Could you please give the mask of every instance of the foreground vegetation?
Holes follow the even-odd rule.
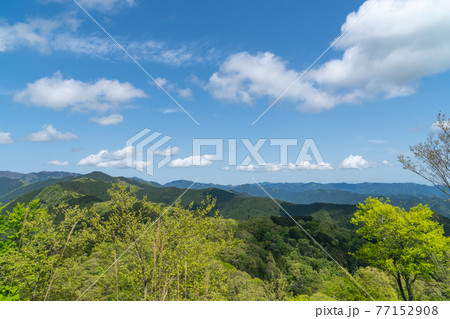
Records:
[[[178,203],[172,207],[154,203],[136,196],[137,189],[130,184],[116,183],[108,190],[109,200],[84,208],[63,204],[49,210],[37,200],[24,204],[18,204],[0,217],[0,300],[343,300],[450,300],[448,265],[449,240],[443,234],[443,227],[430,219],[432,212],[425,206],[419,206],[407,211],[392,206],[387,202],[369,198],[364,204],[359,205],[352,221],[357,230],[337,224],[331,219],[299,215],[295,220],[278,216],[253,218],[240,221],[225,219],[214,209],[215,199],[207,196],[201,204],[184,207]],[[321,247],[329,253],[343,268],[339,266],[326,255]],[[299,225],[317,241],[312,240]]]

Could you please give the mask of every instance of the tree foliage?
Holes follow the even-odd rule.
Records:
[[[403,300],[414,300],[413,284],[419,278],[429,279],[436,271],[436,261],[442,261],[450,241],[443,234],[443,227],[430,219],[433,213],[427,206],[419,205],[410,209],[409,211],[390,205],[388,200],[385,201],[369,197],[364,204],[359,204],[358,209],[351,222],[359,227],[356,232],[367,241],[357,252],[357,256],[369,264],[387,272],[394,277]]]
[[[19,204],[5,212],[0,207],[0,300],[259,300],[368,300],[367,292],[377,300],[397,300],[396,276],[400,276],[407,298],[413,298],[407,283],[414,292],[414,299],[433,300],[449,299],[448,279],[449,275],[448,240],[442,236],[442,227],[429,220],[431,212],[427,207],[418,206],[408,212],[372,198],[359,207],[353,221],[360,228],[344,227],[332,220],[309,216],[297,216],[296,220],[352,277],[335,264],[300,227],[289,218],[274,216],[243,220],[223,219],[215,208],[215,199],[209,196],[197,205],[183,206],[179,203],[169,206],[154,203],[141,197],[137,188],[124,182],[114,184],[108,191],[108,200],[85,208],[68,204],[54,206],[49,210],[37,200],[26,205]]]

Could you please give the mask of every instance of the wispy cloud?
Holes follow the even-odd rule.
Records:
[[[304,161],[299,164],[289,163],[286,165],[278,163],[268,163],[264,165],[255,165],[251,164],[247,165],[241,165],[236,167],[236,170],[240,171],[249,172],[272,172],[285,171],[308,170],[333,170],[332,164],[323,162],[317,164],[311,163],[307,161]]]
[[[165,108],[167,109],[163,109],[162,112],[162,113],[167,114],[180,112],[181,110],[178,108]]]
[[[111,114],[111,115],[103,117],[97,117],[91,118],[91,121],[95,122],[102,126],[116,125],[122,122],[123,122],[124,119],[122,115],[118,114]]]
[[[394,164],[386,160],[383,160],[382,163],[383,165],[390,166],[390,167],[394,166]]]
[[[50,54],[54,52],[66,52],[98,59],[124,59],[123,55],[120,49],[115,43],[105,36],[98,36],[82,33],[79,28],[83,21],[72,16],[56,17],[52,19],[34,18],[12,24],[5,22],[0,22],[0,53],[8,52],[24,48],[34,49],[43,54]],[[136,59],[154,62],[178,67],[201,63],[206,63],[216,59],[217,55],[216,51],[203,45],[191,44],[171,44],[161,41],[141,39],[121,39],[121,43]],[[125,3],[125,1],[111,0],[105,1],[99,0],[92,2],[104,8],[120,3]]]
[[[191,89],[189,88],[185,88],[183,89],[179,88],[177,84],[171,82],[165,78],[159,77],[154,80],[159,84],[159,85],[165,88],[169,92],[177,94],[178,97],[186,99],[189,99],[193,97],[193,93]],[[156,85],[153,81],[149,84]]]
[[[377,139],[373,139],[368,141],[373,144],[384,144],[388,142],[385,140]]]
[[[49,165],[58,166],[69,166],[70,164],[70,162],[66,161],[54,160],[52,160],[46,163]]]
[[[30,134],[26,139],[30,141],[37,142],[45,142],[55,140],[73,140],[78,139],[78,136],[70,132],[67,132],[63,133],[59,131],[57,131],[51,124],[49,125],[44,125],[42,131],[40,131]]]
[[[77,0],[78,3],[87,9],[93,9],[99,11],[103,13],[118,13],[121,9],[129,7],[130,8],[136,5],[136,0]],[[62,0],[38,0],[39,3],[46,4],[53,3],[66,4],[72,7],[76,4],[72,1]]]

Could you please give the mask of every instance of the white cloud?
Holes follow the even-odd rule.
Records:
[[[350,13],[341,28],[342,33],[352,25],[348,32],[337,43],[335,48],[343,52],[342,57],[338,59],[333,59],[310,71],[286,93],[283,99],[295,103],[300,109],[316,111],[326,110],[343,103],[358,103],[379,98],[392,98],[410,95],[417,91],[418,80],[428,76],[450,70],[450,38],[446,35],[450,34],[450,2],[446,0],[434,0],[431,6],[429,0],[376,0],[376,4],[369,9],[374,0],[364,2],[357,12]],[[215,98],[251,104],[256,98],[267,97],[274,99],[280,96],[295,80],[302,72],[287,68],[287,62],[269,52],[252,55],[246,52],[240,52],[229,57],[210,78],[207,88]]]
[[[359,10],[348,15],[346,21],[341,28],[342,32],[355,22],[346,35],[337,42],[337,48],[344,51],[342,58],[331,60],[309,74],[308,78],[333,91],[342,97],[355,95],[355,102],[379,96],[389,98],[414,94],[416,90],[416,81],[430,75],[450,70],[450,39],[446,36],[450,31],[450,2],[446,0],[434,0],[431,6],[428,0],[377,0],[376,4],[368,10],[373,1],[366,1]],[[347,92],[338,92],[345,89]]]
[[[177,66],[188,65],[194,63],[204,63],[208,58],[208,56],[204,56],[200,54],[205,48],[196,48],[192,46],[183,45],[174,48],[163,42],[150,40],[151,41],[135,41],[126,47],[136,58],[150,60],[160,63]]]
[[[70,164],[70,162],[66,161],[52,160],[46,163],[49,165],[58,166],[69,166]]]
[[[445,129],[450,129],[450,120],[447,121],[443,122],[440,122],[436,121],[431,125],[430,129],[431,131],[436,133],[441,131],[443,127]]]
[[[169,163],[169,167],[178,168],[191,167],[195,166],[198,167],[211,166],[213,162],[211,160],[211,156],[207,154],[206,155],[200,156],[191,156],[184,158],[180,159],[176,159],[172,161]]]
[[[11,137],[11,133],[7,132],[0,132],[0,145],[11,144],[13,143],[13,139]]]
[[[118,10],[127,7],[134,7],[137,1],[133,0],[78,0],[78,2],[83,8],[88,9],[93,9],[102,12],[121,12]],[[65,0],[37,0],[40,2],[45,4],[50,3],[61,3],[68,2]],[[68,3],[73,6],[75,3]]]
[[[135,152],[135,150],[132,146],[128,146],[121,149],[111,152],[107,150],[102,150],[96,154],[92,154],[80,160],[76,165],[83,166],[93,166],[107,168],[124,168],[128,167],[126,159],[128,154]],[[170,147],[163,150],[157,150],[153,152],[153,155],[158,156],[170,156],[174,155],[178,153],[180,149],[179,147]],[[145,161],[133,162],[134,167],[144,168],[148,165],[152,165],[152,161],[149,160]]]
[[[350,155],[341,162],[340,167],[342,169],[357,169],[361,170],[367,168],[374,167],[375,165],[370,163],[361,156],[357,155],[356,156],[352,155]]]
[[[91,121],[98,123],[100,125],[105,126],[112,125],[116,125],[122,122],[123,122],[123,116],[119,114],[111,114],[111,115],[103,117],[97,118],[91,118]]]
[[[240,165],[235,168],[239,171],[250,172],[270,172],[285,171],[308,170],[332,170],[333,168],[331,164],[322,162],[317,164],[312,164],[308,161],[304,161],[297,165],[293,163],[289,163],[285,165],[277,163],[268,163],[265,165],[255,165],[251,164],[247,165]]]
[[[91,166],[102,167],[107,168],[105,167],[123,168],[127,167],[126,162],[126,157],[127,153],[132,151],[132,147],[126,147],[113,152],[109,152],[108,150],[102,150],[96,154],[92,154],[81,160],[76,165],[83,166]]]
[[[210,77],[209,82],[206,87],[215,98],[244,103],[251,104],[255,99],[267,96],[271,98],[277,98],[301,75],[292,69],[287,69],[287,62],[269,52],[252,55],[246,52],[240,52],[229,57],[220,67],[219,71],[215,73]],[[298,104],[304,103],[309,106],[319,108],[328,108],[333,106],[335,102],[331,96],[314,88],[312,84],[305,82],[297,82],[284,96],[284,98]]]
[[[77,54],[84,54],[98,58],[104,58],[112,53],[119,53],[120,49],[112,42],[106,38],[92,36],[78,35],[77,30],[82,21],[69,17],[60,18],[58,17],[51,20],[45,19],[30,19],[24,22],[18,22],[11,25],[5,22],[0,23],[0,53],[12,51],[24,47],[37,50],[43,54],[49,54],[53,51],[71,52]]]
[[[24,90],[15,94],[14,101],[58,110],[70,108],[74,111],[95,111],[102,112],[117,109],[120,104],[127,103],[136,98],[141,98],[146,97],[145,93],[127,82],[121,82],[114,80],[101,79],[94,83],[84,82],[73,79],[64,79],[60,72],[56,72],[52,77],[45,77],[28,84]]]
[[[162,87],[167,91],[173,93],[177,93],[178,97],[186,99],[192,98],[193,94],[192,90],[190,88],[180,89],[177,84],[171,82],[165,78],[164,78],[159,77],[154,80],[158,83],[158,85]],[[153,82],[150,83],[152,84],[157,85]]]
[[[157,77],[155,80],[155,82],[159,85],[164,87],[168,82],[169,81],[165,78]]]
[[[177,91],[179,97],[187,99],[188,98],[192,98],[193,94],[192,90],[190,88],[186,88],[184,89],[178,89],[178,93]]]
[[[132,7],[136,4],[134,0],[78,0],[81,5],[87,9],[94,9],[102,12],[109,11],[116,11],[121,8],[128,6],[128,7]]]
[[[49,51],[49,39],[52,32],[59,27],[59,23],[54,21],[39,19],[34,19],[27,22],[19,22],[13,25],[10,25],[4,22],[0,24],[0,52],[7,52],[23,47],[32,47],[38,49],[41,53],[45,53]]]
[[[45,142],[55,140],[73,140],[78,139],[78,136],[70,132],[63,133],[58,131],[51,125],[44,125],[43,128],[44,130],[33,133],[29,135],[26,139],[35,142]]]
[[[166,108],[168,109],[164,109],[161,111],[165,114],[175,113],[180,112],[180,109],[178,108]]]
[[[123,59],[123,52],[115,43],[106,37],[81,34],[78,27],[84,22],[69,15],[51,19],[30,19],[12,24],[0,20],[0,53],[16,50],[24,47],[37,50],[43,54],[49,54],[55,51],[86,55],[92,58],[108,59],[110,58]],[[182,66],[194,63],[204,63],[217,58],[205,47],[199,47],[194,44],[176,46],[160,41],[149,40],[145,41],[140,40],[120,44],[137,59],[150,61],[175,66]],[[117,11],[116,9],[121,7],[120,3],[133,2],[128,0],[91,0],[91,4],[102,8],[106,11]],[[49,2],[56,2],[59,0],[45,0]]]

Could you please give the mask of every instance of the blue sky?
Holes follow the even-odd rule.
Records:
[[[438,0],[432,5],[427,0],[313,1],[205,1],[79,0],[79,4],[99,22],[200,125],[195,124],[72,0],[30,0],[26,1],[1,1],[0,10],[0,169],[20,172],[60,170],[84,173],[100,170],[112,175],[135,176],[160,182],[182,179],[228,184],[251,183],[252,177],[259,181],[309,182],[425,182],[397,164],[397,155],[408,153],[408,147],[425,139],[439,111],[448,111],[450,70],[450,3]],[[277,166],[278,149],[266,143],[261,149],[261,154],[269,165],[245,170],[228,166],[226,161],[206,161],[204,166],[191,168],[192,138],[214,138],[237,139],[238,163],[248,155],[239,139],[248,138],[253,144],[262,138],[295,138],[301,145],[306,138],[313,138],[329,169],[317,169],[313,166],[293,166],[289,169]],[[172,162],[149,176],[125,165],[124,150],[127,139],[145,128],[173,137],[169,144],[173,149]],[[251,125],[284,90],[295,80],[340,36],[334,46],[255,124]],[[289,163],[294,163],[300,150],[300,146],[290,148]]]

